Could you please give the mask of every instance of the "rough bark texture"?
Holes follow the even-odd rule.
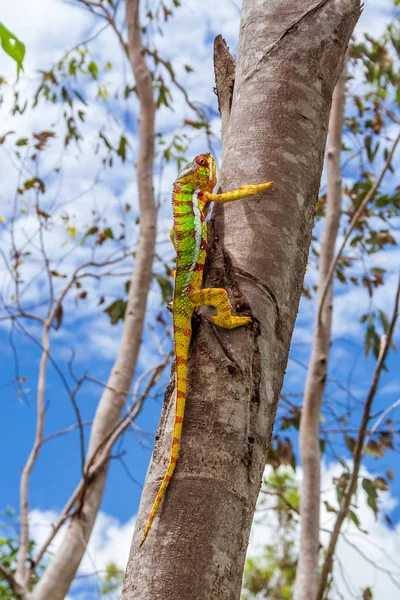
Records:
[[[137,172],[140,212],[141,217],[139,237],[134,268],[131,280],[130,293],[125,319],[120,349],[105,389],[97,409],[91,432],[86,466],[90,464],[99,446],[116,426],[127,395],[112,390],[129,390],[135,370],[140,347],[148,292],[152,276],[152,266],[156,235],[156,221],[157,217],[153,191],[154,123],[155,108],[151,76],[145,61],[141,41],[138,12],[139,0],[126,0],[126,17],[127,21],[129,54],[133,70],[140,103],[139,152],[137,164]],[[104,467],[89,483],[85,493],[82,509],[73,517],[60,548],[31,594],[29,596],[30,600],[62,600],[67,592],[82,558],[98,512],[103,493],[108,467]]]
[[[319,440],[321,404],[325,388],[331,339],[332,307],[332,281],[321,311],[317,310],[317,316],[311,357],[308,370],[304,395],[300,428],[300,449],[303,472],[303,480],[301,490],[301,529],[299,559],[296,576],[295,600],[309,600],[315,598],[318,580],[319,529],[320,499],[320,444]],[[329,133],[327,153],[327,181],[326,212],[320,247],[317,306],[319,307],[321,295],[331,262],[334,256],[335,246],[340,223],[342,195],[341,156],[342,134],[344,117],[346,72],[344,67],[334,92],[329,127]]]
[[[251,311],[255,320],[252,328],[230,331],[222,331],[202,321],[192,340],[189,374],[188,406],[184,424],[180,459],[172,482],[146,543],[139,549],[140,536],[168,461],[174,408],[174,397],[170,386],[165,402],[154,452],[141,503],[122,595],[123,600],[163,600],[177,598],[188,600],[234,600],[240,597],[242,574],[250,530],[263,472],[303,282],[322,167],[332,93],[340,72],[346,47],[360,10],[359,0],[327,0],[319,2],[307,0],[243,0],[238,59],[230,120],[223,143],[223,166],[219,181],[222,190],[234,189],[244,184],[275,180],[277,189],[271,194],[214,209],[210,225],[209,260],[206,284],[227,287],[235,312]]]

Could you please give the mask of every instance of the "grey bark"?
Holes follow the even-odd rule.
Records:
[[[326,381],[331,339],[332,309],[332,280],[330,283],[323,306],[319,309],[323,288],[334,254],[341,214],[342,192],[341,157],[342,134],[344,117],[346,70],[344,66],[334,92],[329,127],[329,134],[327,152],[327,190],[324,225],[321,237],[319,264],[317,306],[317,315],[311,356],[306,379],[300,427],[300,453],[303,475],[300,498],[301,528],[299,558],[296,575],[294,600],[312,600],[316,594],[318,579],[318,568],[320,513],[320,444],[319,440],[321,407]]]
[[[126,17],[128,29],[128,48],[140,103],[139,142],[139,151],[137,165],[137,175],[140,211],[140,229],[135,263],[131,279],[130,290],[121,343],[117,357],[98,406],[91,431],[86,466],[89,467],[98,449],[117,424],[127,395],[114,390],[129,390],[134,374],[141,341],[148,292],[152,277],[152,266],[156,236],[156,220],[157,216],[153,190],[154,125],[155,107],[151,76],[145,61],[142,47],[138,12],[139,8],[139,0],[126,0]],[[97,516],[103,494],[107,473],[107,464],[88,483],[85,493],[81,510],[72,518],[62,544],[29,597],[30,600],[63,600],[72,582],[84,553]]]
[[[242,574],[251,526],[265,463],[303,282],[322,167],[332,93],[340,72],[346,47],[360,11],[359,0],[327,0],[318,2],[307,0],[243,0],[238,58],[230,119],[223,142],[223,163],[219,184],[222,190],[233,189],[245,184],[275,180],[276,186],[274,193],[213,209],[209,237],[209,263],[205,285],[227,287],[235,312],[253,313],[253,327],[226,332],[209,325],[200,316],[198,329],[193,335],[189,365],[189,388],[180,459],[166,497],[145,543],[139,550],[140,537],[168,461],[174,407],[173,382],[167,391],[154,451],[138,515],[122,596],[123,600],[162,600],[180,598],[187,600],[231,600],[240,598]]]

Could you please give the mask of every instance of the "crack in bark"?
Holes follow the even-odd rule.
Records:
[[[219,344],[221,349],[226,357],[234,368],[242,374],[244,373],[240,366],[238,362],[237,362],[225,343],[218,329],[218,325],[211,328],[212,333],[217,340]]]
[[[272,289],[268,285],[252,274],[243,270],[239,267],[235,267],[234,270],[235,274],[254,283],[264,291],[272,301],[274,305],[275,309],[276,316],[275,327],[275,332],[279,340],[283,342],[283,337],[282,322],[280,312],[279,304],[276,296]]]

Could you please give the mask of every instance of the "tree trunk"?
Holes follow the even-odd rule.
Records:
[[[127,394],[115,390],[129,390],[134,374],[141,341],[148,293],[152,277],[152,266],[156,236],[156,223],[157,215],[153,190],[154,125],[155,107],[151,76],[145,61],[141,41],[138,10],[140,0],[126,0],[126,12],[129,54],[133,70],[140,103],[139,152],[137,164],[137,175],[140,211],[140,230],[135,263],[131,279],[130,292],[126,313],[120,349],[105,389],[97,409],[91,432],[86,467],[90,464],[99,447],[113,430],[118,422]],[[106,464],[87,485],[81,510],[72,518],[68,530],[60,547],[31,594],[27,595],[30,600],[63,600],[74,578],[86,548],[101,503],[107,472]]]
[[[174,397],[171,383],[167,392],[155,447],[138,515],[122,596],[123,600],[164,600],[172,598],[228,600],[240,598],[242,574],[251,526],[262,477],[302,288],[322,167],[332,93],[340,71],[348,41],[360,11],[359,0],[280,0],[243,0],[238,61],[230,118],[223,143],[223,165],[219,183],[223,191],[272,179],[276,182],[276,191],[265,196],[214,208],[209,233],[209,263],[205,285],[227,287],[235,312],[252,312],[254,326],[225,332],[203,321],[193,335],[189,365],[188,407],[184,422],[181,452],[175,475],[145,544],[139,549],[140,537],[168,461],[174,409]]]
[[[317,305],[317,316],[311,357],[307,375],[300,427],[300,449],[303,478],[301,490],[301,529],[299,558],[296,575],[295,600],[309,600],[315,598],[318,580],[319,528],[320,500],[320,444],[319,440],[321,405],[326,382],[331,339],[332,307],[332,281],[329,287],[323,304],[321,307],[321,295],[333,256],[340,222],[342,194],[341,159],[342,132],[344,116],[346,71],[345,66],[334,92],[331,112],[327,153],[327,183],[326,212],[320,247]]]

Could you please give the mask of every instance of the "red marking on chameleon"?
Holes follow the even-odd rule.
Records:
[[[200,249],[202,250],[206,250],[207,248],[207,244],[206,240],[202,239],[200,243]]]
[[[177,459],[176,457],[172,457],[171,455],[170,461],[172,464],[176,464],[177,460]]]
[[[175,437],[174,437],[172,441],[172,445],[180,444],[179,443],[179,439]]]
[[[197,263],[194,268],[194,271],[203,271],[204,269],[204,265],[205,264]]]
[[[188,361],[187,359],[183,357],[178,357],[177,355],[176,360],[176,364],[179,365],[185,365],[189,362]]]
[[[183,417],[176,416],[175,419],[175,423],[180,424],[184,423],[183,422]],[[179,391],[178,394],[180,393]]]
[[[179,398],[183,399],[181,398],[186,398],[186,396],[185,392],[182,392],[178,390],[177,392],[177,396],[178,400]],[[176,422],[180,422],[178,421],[176,420]],[[181,418],[179,417],[178,417],[176,418]],[[183,422],[183,421],[184,420],[180,421]]]
[[[188,337],[191,336],[191,329],[188,329],[180,327],[175,327],[176,332],[182,333],[183,335]]]

